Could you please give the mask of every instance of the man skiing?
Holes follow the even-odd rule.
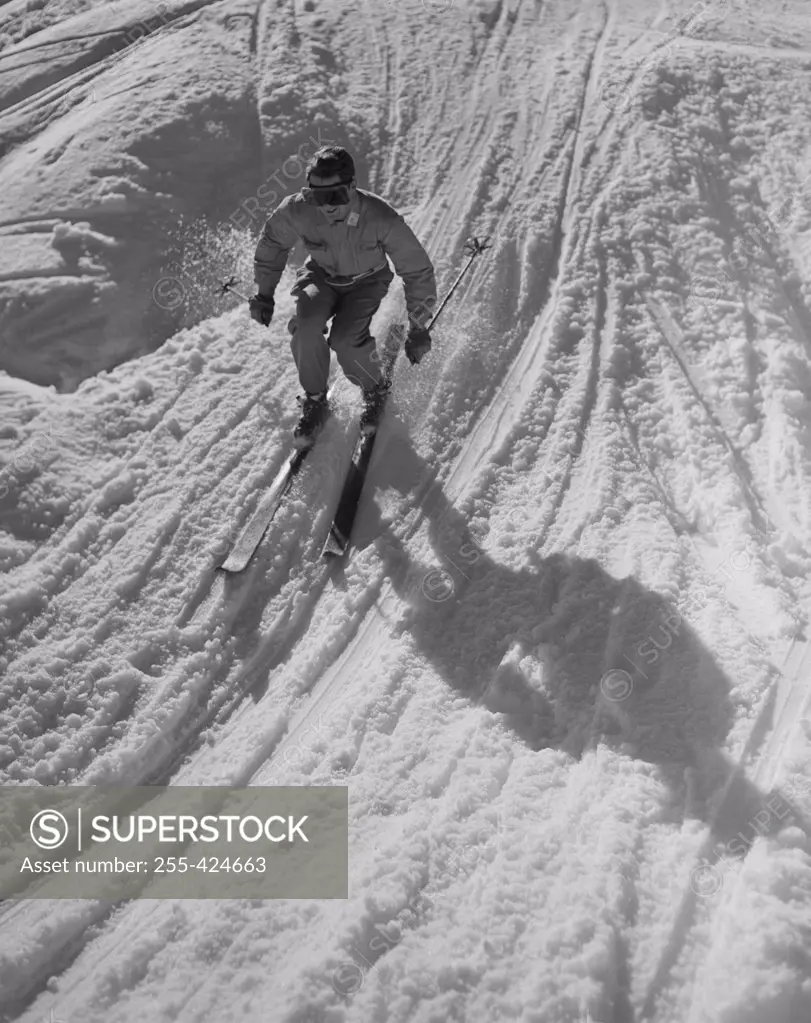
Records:
[[[290,293],[297,298],[295,316],[287,323],[291,334],[291,348],[304,394],[298,398],[303,410],[294,432],[294,444],[302,448],[311,446],[328,413],[327,385],[332,347],[346,377],[362,388],[364,403],[360,429],[367,434],[375,431],[390,385],[382,370],[369,325],[394,277],[387,258],[403,280],[410,327],[404,350],[411,364],[417,364],[432,347],[427,325],[436,302],[435,272],[427,253],[400,215],[381,197],[356,187],[354,160],[345,148],[325,145],[314,154],[307,166],[307,187],[285,198],[266,221],[254,258],[257,293],[249,302],[251,318],[268,327],[274,311],[274,293],[293,245],[301,238],[309,254]]]

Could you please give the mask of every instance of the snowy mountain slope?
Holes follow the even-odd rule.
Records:
[[[56,350],[42,331],[9,345],[11,373],[70,386],[101,365],[139,356],[65,394],[7,379],[3,415],[2,769],[6,780],[44,783],[349,784],[351,801],[351,898],[346,902],[7,903],[0,913],[0,985],[10,1018],[135,1019],[689,1021],[804,1020],[811,1016],[807,963],[809,764],[806,622],[809,538],[808,348],[803,184],[807,143],[794,113],[809,97],[797,64],[811,41],[796,6],[775,26],[768,11],[750,29],[738,4],[721,4],[671,37],[683,9],[583,4],[390,5],[378,16],[323,2],[245,8],[212,4],[141,44],[82,130],[98,162],[104,133],[125,203],[102,218],[77,149],[60,173],[42,165],[45,132],[70,124],[67,111],[45,128],[13,105],[19,140],[1,162],[11,242],[27,270],[6,281],[5,329],[39,288],[58,304],[62,285],[19,240],[23,209],[45,218],[65,206],[64,231],[115,239],[141,254],[103,269],[127,328],[98,327],[106,351],[88,354],[84,301],[61,316]],[[418,370],[399,364],[391,414],[380,435],[353,558],[341,573],[316,559],[344,463],[356,397],[342,386],[341,409],[243,579],[219,579],[213,565],[283,458],[296,386],[284,340],[292,303],[284,290],[269,334],[204,290],[235,259],[246,281],[259,220],[249,216],[258,181],[298,188],[296,150],[322,130],[355,147],[371,186],[406,207],[448,286],[469,232],[492,233],[494,243],[438,326],[436,353]],[[206,270],[193,239],[172,240],[180,210],[229,225]],[[190,323],[153,353],[143,325],[165,299],[160,279],[180,289],[159,329]],[[218,113],[205,160],[173,141],[192,137],[212,104]],[[163,60],[151,104],[130,90]],[[394,293],[375,320],[378,337],[402,312]],[[73,93],[111,81],[93,62]],[[43,87],[32,77],[26,104],[36,110]],[[47,33],[88,31],[59,18]],[[180,274],[157,256],[184,260]]]

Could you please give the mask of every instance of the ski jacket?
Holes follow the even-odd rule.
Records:
[[[349,213],[343,222],[330,223],[306,188],[283,200],[267,220],[257,246],[254,261],[254,276],[259,295],[272,296],[285,267],[290,249],[301,239],[312,261],[323,270],[328,282],[338,286],[350,284],[354,278],[387,266],[387,257],[391,259],[396,273],[403,279],[407,309],[411,324],[426,327],[436,302],[436,284],[433,266],[426,252],[401,215],[381,197],[361,189],[352,190]]]

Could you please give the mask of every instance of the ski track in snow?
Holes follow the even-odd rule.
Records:
[[[2,376],[0,558],[6,577],[0,601],[0,764],[9,783],[350,785],[350,898],[345,902],[7,902],[0,909],[0,1012],[27,1023],[56,1010],[72,1021],[275,1019],[287,1022],[516,1019],[553,1023],[802,1023],[811,1017],[808,960],[811,663],[806,635],[811,538],[811,337],[802,284],[811,272],[805,213],[777,216],[778,203],[803,193],[807,143],[791,113],[811,98],[799,72],[811,51],[811,26],[797,4],[783,17],[724,0],[676,30],[689,6],[501,0],[344,6],[330,2],[175,5],[159,25],[149,5],[64,3],[36,12],[48,25],[28,36],[16,4],[0,11],[0,26],[18,53],[63,38],[0,93],[4,253],[0,271],[9,341],[1,350],[9,372],[65,387],[130,355],[132,360],[64,394]],[[357,398],[341,384],[338,410],[244,574],[224,578],[215,567],[285,457],[296,392],[283,330],[293,308],[283,286],[269,333],[211,297],[211,287],[235,268],[248,280],[258,221],[242,232],[209,236],[205,270],[191,234],[171,242],[162,219],[223,221],[313,135],[348,141],[371,187],[405,210],[449,287],[470,234],[492,236],[436,330],[436,350],[418,371],[399,363],[393,400],[378,438],[351,559],[341,567],[317,559],[346,462]],[[130,281],[169,276],[188,301],[159,315]],[[148,22],[150,30],[129,55],[101,31]],[[374,321],[378,338],[403,314],[397,285]]]

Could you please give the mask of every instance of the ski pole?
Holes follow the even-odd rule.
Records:
[[[490,247],[489,235],[480,240],[474,236],[466,244],[466,248],[470,249],[470,258],[459,274],[456,280],[432,317],[426,329],[430,330],[445,306],[455,291],[474,259],[486,249]]]
[[[474,236],[466,243],[465,249],[470,251],[470,257],[448,292],[431,318],[425,329],[430,330],[455,291],[474,259],[486,249],[490,247],[489,236],[480,239]],[[390,338],[396,338],[398,346],[402,341],[406,328],[401,324],[394,324],[390,329],[386,346],[389,350],[383,361],[385,375],[390,377],[396,357],[397,349],[391,350],[389,344]]]

